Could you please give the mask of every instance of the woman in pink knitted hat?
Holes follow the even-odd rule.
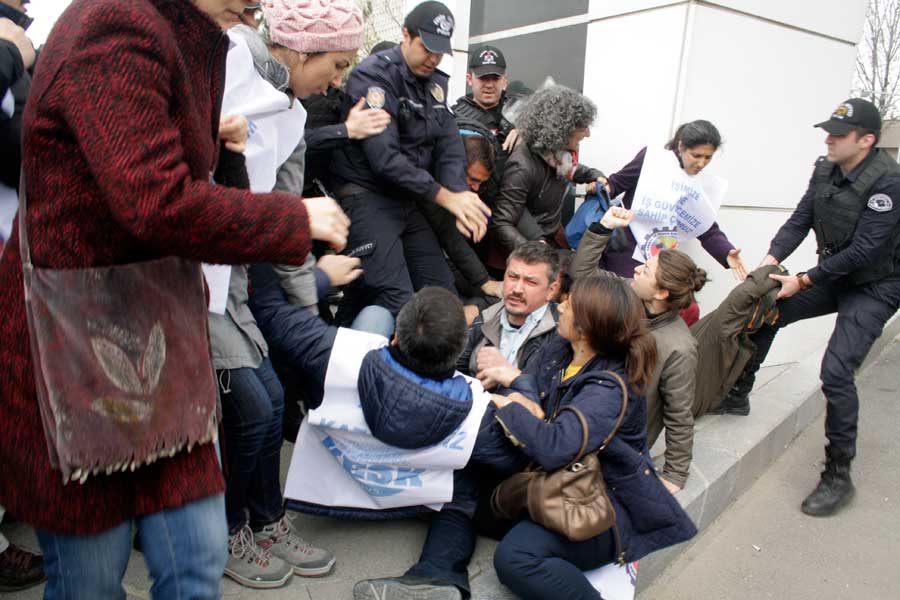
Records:
[[[239,265],[231,269],[226,314],[209,314],[214,366],[220,383],[224,436],[223,460],[227,468],[225,503],[229,534],[229,555],[224,573],[242,585],[256,589],[284,586],[293,575],[318,576],[329,574],[335,563],[334,555],[303,540],[286,514],[279,479],[285,393],[268,356],[268,349],[247,306],[247,268]],[[252,190],[280,190],[301,196],[303,186],[305,143],[303,138],[306,113],[298,99],[327,90],[328,83],[350,66],[363,39],[362,15],[353,0],[265,0],[261,3],[262,25],[259,29],[246,25],[245,14],[225,12],[217,21],[230,37],[222,115],[242,115],[250,122],[250,132],[240,160],[232,163]],[[318,302],[311,254],[304,266],[275,265],[283,287],[293,303],[312,307]],[[359,260],[341,256],[330,256],[347,272],[359,274]],[[367,111],[367,121],[376,121],[378,133],[386,127],[390,117],[383,111]],[[218,183],[241,182],[241,176],[224,176]],[[335,281],[332,271],[325,272],[334,285],[347,281]]]
[[[362,43],[364,34],[362,13],[353,0],[261,0],[260,5],[263,15],[263,24],[260,31],[269,48],[271,55],[290,71],[289,87],[297,97],[304,98],[315,93],[324,93],[332,80],[351,65]]]

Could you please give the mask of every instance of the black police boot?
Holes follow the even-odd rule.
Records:
[[[725,414],[743,416],[749,415],[750,410],[749,391],[744,391],[733,388],[726,396],[718,407],[710,412],[713,414]]]
[[[850,475],[850,466],[851,460],[847,454],[838,450],[827,447],[826,451],[827,459],[819,482],[815,489],[803,502],[801,506],[802,513],[812,516],[830,516],[849,503],[855,494],[855,490]]]

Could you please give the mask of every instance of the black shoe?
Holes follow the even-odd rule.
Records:
[[[43,555],[29,552],[11,543],[8,548],[0,554],[0,592],[19,591],[39,584],[46,580],[43,570]]]
[[[813,492],[806,497],[801,506],[802,513],[812,516],[831,516],[844,506],[848,504],[855,494],[855,490],[850,475],[850,459],[844,456],[836,458],[829,453],[820,481]]]
[[[750,410],[749,393],[740,393],[733,390],[726,395],[719,407],[709,412],[712,414],[723,415],[723,414],[743,416],[749,415]]]

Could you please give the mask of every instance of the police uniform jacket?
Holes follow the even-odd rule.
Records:
[[[900,200],[900,166],[883,151],[875,149],[848,174],[844,176],[839,167],[823,157],[818,159],[809,187],[792,215],[780,229],[770,244],[769,254],[781,261],[790,255],[813,229],[816,233],[819,264],[807,273],[814,285],[833,284],[839,287],[863,286],[868,294],[895,305],[900,304],[900,225],[900,209],[897,205]]]
[[[355,68],[348,79],[347,88],[351,106],[364,96],[369,107],[382,107],[393,117],[385,132],[348,145],[335,155],[333,170],[340,194],[342,185],[351,184],[389,196],[400,196],[432,201],[442,186],[454,192],[467,191],[465,150],[452,113],[446,103],[449,76],[437,70],[428,78],[417,78],[406,64],[399,47],[367,57]]]

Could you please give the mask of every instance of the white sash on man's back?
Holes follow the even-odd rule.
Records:
[[[387,345],[387,340],[378,335],[341,328],[336,337],[326,375],[324,401],[304,419],[297,437],[286,484],[285,496],[292,499],[327,506],[379,509],[426,505],[436,509],[451,499],[453,491],[453,471],[462,468],[470,458],[482,418],[491,397],[476,379],[467,378],[473,395],[472,409],[459,428],[438,444],[421,449],[409,450],[390,446],[376,439],[366,424],[357,390],[358,375],[366,353]]]
[[[648,146],[631,208],[636,215],[630,226],[637,243],[633,256],[634,260],[644,263],[661,249],[675,247],[706,232],[715,221],[719,207],[727,189],[727,181],[720,177],[702,174],[698,176],[688,175],[681,167],[674,153],[659,146]]]

